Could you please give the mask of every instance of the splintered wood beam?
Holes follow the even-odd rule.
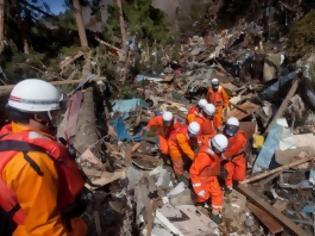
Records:
[[[292,168],[299,165],[303,164],[315,158],[313,157],[306,157],[302,159],[299,159],[286,165],[281,166],[277,168],[267,171],[264,172],[257,175],[255,175],[249,178],[242,181],[242,184],[248,184],[252,182],[254,182],[269,176],[276,173],[280,172],[287,169]]]
[[[256,193],[250,186],[244,184],[240,184],[238,187],[239,191],[247,197],[249,201],[250,201],[260,208],[267,212],[280,222],[280,224],[289,230],[295,235],[300,236],[306,236],[308,235],[304,230],[283,214],[273,207],[258,195]]]
[[[301,80],[299,79],[295,79],[292,84],[292,85],[285,98],[282,102],[271,122],[269,124],[265,132],[265,133],[269,132],[270,129],[275,121],[281,117],[286,109],[288,105],[289,101],[294,95],[296,91]]]
[[[247,205],[250,211],[252,211],[254,215],[258,218],[261,223],[266,226],[269,231],[274,235],[278,233],[283,232],[283,228],[274,217],[273,217],[266,211],[249,202],[248,201]]]

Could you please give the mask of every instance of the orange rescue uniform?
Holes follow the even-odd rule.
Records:
[[[189,124],[195,120],[196,116],[200,115],[199,114],[199,110],[197,106],[198,105],[193,105],[189,108],[188,113],[186,118],[187,124]]]
[[[190,175],[192,183],[193,189],[197,196],[197,202],[207,202],[211,197],[211,202],[213,210],[220,211],[223,205],[223,194],[217,178],[220,172],[220,160],[218,155],[208,148],[208,146],[203,146],[200,151],[197,155],[190,169]]]
[[[201,129],[200,135],[198,136],[199,146],[208,145],[208,140],[215,136],[217,133],[219,126],[219,121],[216,116],[212,119],[206,117],[201,114],[200,115],[195,117],[194,121],[198,123],[200,125]]]
[[[233,137],[228,137],[229,144],[228,148],[221,157],[226,160],[228,161],[224,164],[224,168],[225,168],[227,172],[227,176],[225,180],[225,183],[227,187],[231,188],[233,185],[233,180],[236,181],[242,181],[245,179],[246,175],[247,164],[244,152],[247,144],[247,140],[246,135],[243,130],[239,130]]]
[[[175,172],[176,175],[182,175],[184,171],[184,165],[183,156],[187,156],[191,161],[193,161],[195,157],[195,153],[193,149],[197,144],[197,138],[196,138],[195,142],[189,138],[188,134],[188,130],[187,126],[183,126],[183,127],[178,128],[172,132],[168,140],[169,149],[169,153],[173,164],[173,168]]]
[[[221,126],[223,122],[223,111],[228,108],[229,102],[229,97],[227,93],[223,87],[221,86],[220,85],[217,91],[214,91],[210,86],[207,93],[207,101],[210,103],[214,104],[214,105],[216,108],[216,112],[215,116],[218,118],[216,118],[219,122],[219,126]]]
[[[161,115],[158,116],[154,117],[149,120],[147,126],[148,129],[151,129],[155,131],[156,135],[158,135],[159,139],[159,147],[162,154],[167,155],[169,154],[169,150],[168,143],[167,139],[168,139],[170,134],[172,131],[173,130],[181,126],[180,122],[174,121],[174,125],[170,127],[165,127],[163,121],[163,119]]]
[[[13,157],[6,165],[1,173],[1,177],[8,187],[14,191],[20,206],[26,216],[24,223],[22,225],[18,225],[12,236],[42,235],[57,236],[82,236],[86,235],[87,228],[85,223],[79,218],[75,218],[71,220],[72,232],[67,231],[62,221],[61,213],[58,207],[58,175],[54,161],[46,154],[41,152],[31,151],[27,154],[40,168],[40,169],[44,174],[40,177],[25,159],[23,154],[20,152]],[[12,132],[20,132],[30,130],[28,126],[17,124],[12,122]]]

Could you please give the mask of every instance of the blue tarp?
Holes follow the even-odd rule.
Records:
[[[133,141],[138,142],[142,141],[143,138],[139,134],[134,136],[131,136],[126,128],[123,118],[120,117],[120,118],[113,120],[113,126],[116,132],[118,140],[121,141]]]
[[[115,100],[112,103],[113,107],[112,108],[114,112],[117,112],[126,113],[130,112],[134,110],[138,107],[146,107],[147,105],[145,101],[141,99],[135,98],[131,99]]]

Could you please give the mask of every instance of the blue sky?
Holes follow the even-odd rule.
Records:
[[[45,2],[49,5],[50,9],[53,12],[51,13],[57,14],[64,11],[64,0],[45,0]]]

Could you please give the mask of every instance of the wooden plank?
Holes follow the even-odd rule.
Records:
[[[315,158],[313,157],[305,157],[305,158],[297,160],[297,161],[292,162],[289,164],[282,166],[279,167],[268,171],[266,171],[260,174],[253,176],[252,177],[247,179],[243,181],[242,180],[242,184],[247,184],[261,179],[271,175],[278,172],[294,167],[307,162]]]
[[[282,102],[271,122],[269,124],[265,132],[266,134],[269,131],[275,121],[281,117],[283,117],[282,116],[288,105],[288,103],[292,96],[294,96],[295,93],[298,87],[300,80],[301,79],[295,79],[290,89],[285,98]]]
[[[239,191],[243,194],[251,201],[256,205],[261,208],[262,208],[266,211],[276,219],[286,228],[290,230],[294,235],[301,236],[307,236],[306,232],[287,217],[273,207],[263,199],[259,196],[256,193],[250,186],[244,184],[240,184],[238,187]]]
[[[246,101],[246,102],[240,105],[237,105],[237,108],[233,109],[230,111],[228,113],[227,117],[229,117],[233,116],[241,120],[245,118],[251,114],[259,109],[259,106],[255,104],[248,101]]]
[[[260,222],[266,226],[270,232],[274,235],[278,233],[283,232],[283,227],[273,217],[264,210],[249,202],[248,201],[247,205],[250,211],[252,211],[254,215],[258,218]]]
[[[257,122],[240,122],[240,129],[244,131],[246,135],[246,137],[248,140],[252,138],[254,133],[255,133],[257,124],[255,123]]]

